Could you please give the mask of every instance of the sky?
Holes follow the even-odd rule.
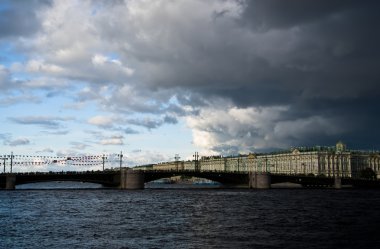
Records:
[[[97,1],[83,0],[40,0],[21,1],[1,0],[0,8],[0,154],[8,155],[12,152],[19,155],[74,156],[110,154],[123,152],[125,165],[136,165],[173,160],[176,153],[184,160],[191,159],[196,150],[201,155],[228,155],[288,149],[297,146],[333,145],[341,139],[350,149],[380,150],[380,102],[380,52],[379,1],[335,0],[324,1],[304,0],[124,0]]]

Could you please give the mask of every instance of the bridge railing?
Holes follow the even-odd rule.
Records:
[[[16,172],[13,174],[20,175],[47,175],[52,174],[56,175],[81,174],[115,174],[119,173],[119,168],[114,170],[107,170],[103,171],[99,170],[93,171],[95,170],[77,171],[60,171],[38,172]],[[165,172],[176,173],[180,174],[185,172],[190,173],[192,172],[197,173],[202,172],[219,173],[240,174],[247,174],[254,171],[246,170],[242,171],[242,170],[237,171],[237,170],[226,171],[226,170],[208,170],[180,169],[146,169],[140,171],[153,172]],[[274,175],[293,176],[305,177],[328,178],[334,178],[334,175],[327,176],[322,174],[320,175],[309,174],[297,173],[291,171],[287,172],[267,172]],[[362,177],[356,176],[353,177],[341,176],[342,178],[357,179],[368,180],[372,180],[376,181],[378,179],[370,179]],[[10,174],[8,173],[0,173],[0,176]]]
[[[91,170],[92,171],[58,171],[40,172],[16,172],[12,174],[19,175],[47,175],[51,174],[58,175],[79,174],[83,174],[96,173],[103,174],[108,173],[112,174],[117,172],[119,171],[103,171],[99,170],[95,171]],[[10,173],[0,173],[0,175],[7,175]]]
[[[315,174],[310,173],[306,174],[302,173],[298,173],[293,171],[285,171],[281,172],[262,172],[265,173],[269,173],[273,175],[288,176],[310,177],[321,178],[334,178],[338,176],[342,178],[352,179],[373,180],[378,180],[376,179],[369,179],[357,176],[348,176],[342,173],[335,175]],[[245,171],[239,170],[240,171],[234,170],[215,170],[217,169],[211,170],[205,170],[199,169],[201,170],[189,169],[177,169],[179,170],[172,168],[174,169],[143,169],[145,170],[139,169],[139,170],[147,172],[167,172],[174,173],[178,172],[179,174],[182,172],[200,172],[221,173],[242,174],[247,174],[255,171],[247,170],[243,170]]]

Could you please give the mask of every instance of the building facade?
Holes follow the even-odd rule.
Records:
[[[293,148],[292,150],[271,153],[259,154],[251,153],[247,155],[230,156],[226,157],[220,156],[203,156],[197,161],[178,161],[159,163],[152,166],[152,170],[188,170],[217,171],[240,172],[269,172],[277,174],[291,174],[308,175],[332,177],[338,176],[345,177],[360,177],[361,172],[366,169],[371,169],[379,180],[380,176],[380,156],[379,152],[347,150],[346,145],[339,141],[336,146],[330,147],[325,147],[321,146]]]

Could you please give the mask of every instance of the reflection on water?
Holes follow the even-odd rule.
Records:
[[[41,182],[24,184],[20,185],[16,185],[16,190],[35,190],[56,189],[97,189],[106,188],[100,184],[86,182],[66,181],[52,181],[50,182]],[[223,186],[219,184],[169,184],[153,182],[145,183],[145,188],[150,189],[175,189],[198,188],[204,188],[209,189],[216,188],[220,188]]]
[[[204,183],[205,184],[194,183],[188,182],[190,183],[178,183],[168,184],[157,182],[149,182],[145,184],[145,188],[150,189],[204,189],[212,189],[223,188],[224,186],[216,182],[212,184]]]
[[[16,189],[24,190],[27,189],[93,189],[102,188],[104,187],[100,184],[84,182],[66,181],[54,181],[50,182],[46,182],[30,183],[26,184],[16,185]]]

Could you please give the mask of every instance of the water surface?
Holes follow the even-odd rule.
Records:
[[[376,248],[380,241],[379,231],[380,217],[380,192],[371,190],[341,190],[323,189],[319,190],[301,189],[277,189],[258,191],[234,189],[149,189],[134,191],[107,189],[90,189],[68,189],[0,191],[0,248],[222,248]]]

